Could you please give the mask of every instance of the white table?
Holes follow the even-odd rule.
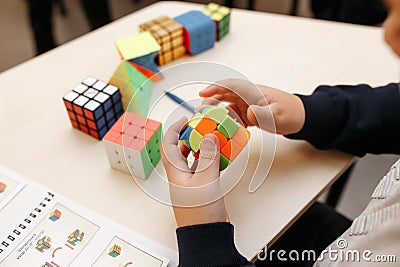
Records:
[[[0,74],[0,164],[16,171],[87,207],[169,247],[176,248],[175,227],[172,209],[152,199],[142,192],[128,175],[110,169],[102,143],[73,129],[70,124],[61,99],[64,94],[90,74],[107,82],[120,61],[113,43],[116,39],[138,32],[138,24],[161,15],[175,16],[191,9],[202,9],[202,5],[173,2],[160,2],[123,18],[45,54]],[[398,62],[383,42],[381,29],[240,10],[232,10],[231,32],[211,50],[194,57],[186,56],[168,65],[199,60],[212,61],[228,65],[244,73],[255,82],[265,84],[291,92],[311,93],[318,84],[351,84],[363,82],[378,86],[398,79]],[[316,150],[304,142],[277,137],[277,149],[271,172],[262,187],[255,193],[248,194],[249,177],[245,177],[226,197],[226,205],[236,230],[236,243],[240,251],[248,258],[253,258],[265,244],[273,242],[352,162],[353,157],[337,152],[324,152]],[[77,183],[83,190],[73,189]]]

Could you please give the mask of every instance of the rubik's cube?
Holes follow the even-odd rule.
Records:
[[[200,149],[199,151],[201,141],[206,134],[212,133],[218,138],[220,147],[220,171],[224,170],[239,154],[246,145],[250,137],[250,134],[247,129],[237,122],[228,114],[228,110],[221,107],[207,106],[200,109],[187,124],[180,134],[179,140],[193,152],[194,157],[198,159],[199,157]]]
[[[45,264],[40,267],[54,267],[54,265],[48,262],[45,263]]]
[[[116,244],[115,244],[111,247],[110,248],[108,254],[110,256],[114,258],[120,255],[121,254],[121,250],[122,250],[120,246]]]
[[[213,47],[216,39],[216,31],[215,22],[211,18],[200,11],[190,11],[174,18],[176,21],[184,27],[184,45],[186,49],[190,54],[195,55]]]
[[[123,113],[120,93],[117,87],[91,77],[87,77],[82,83],[78,85],[71,91],[64,96],[63,100],[73,127],[100,140],[101,140],[106,133],[120,116]]]
[[[109,82],[111,84],[119,88],[120,88],[122,103],[124,110],[130,111],[141,115],[146,116],[148,111],[152,93],[153,89],[153,83],[136,68],[135,65],[128,61],[122,61],[114,73]]]
[[[0,193],[3,193],[5,190],[7,186],[5,183],[0,182]]]
[[[149,176],[160,159],[160,147],[162,135],[162,127],[161,123],[126,111],[106,135],[103,140],[110,164],[112,168],[128,173],[130,172],[133,176],[145,179]]]
[[[230,25],[230,9],[224,6],[219,5],[214,3],[209,3],[206,7],[204,11],[204,13],[213,19],[216,25],[216,40],[218,41],[222,39],[229,31]]]
[[[163,77],[158,73],[159,71],[155,62],[156,55],[160,52],[161,48],[160,46],[150,32],[143,32],[138,34],[119,39],[115,43],[122,60],[129,61],[134,67],[138,69],[148,78],[150,78],[154,81],[160,80]]]
[[[43,252],[51,247],[50,240],[51,242],[51,238],[47,236],[44,236],[44,237],[38,240],[36,244],[36,250],[37,250],[42,253]]]
[[[162,16],[143,24],[139,26],[141,32],[148,31],[151,33],[161,47],[161,51],[159,53],[157,57],[157,63],[161,66],[182,56],[185,54],[186,50],[183,44],[184,43],[183,34],[183,27],[179,23],[172,19],[166,16]]]
[[[51,212],[49,216],[49,220],[53,221],[54,222],[58,220],[59,218],[60,220],[61,215],[61,211],[60,211],[57,209],[55,209],[55,210]]]
[[[75,246],[77,242],[79,242],[83,240],[84,236],[84,232],[79,230],[80,229],[77,229],[69,235],[68,238],[67,242],[72,245]]]

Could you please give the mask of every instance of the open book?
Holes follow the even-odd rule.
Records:
[[[62,267],[67,266],[77,266],[132,267],[137,266],[148,267],[176,265],[177,252],[165,247],[160,244],[91,211],[7,169],[0,167],[0,267],[31,266]]]

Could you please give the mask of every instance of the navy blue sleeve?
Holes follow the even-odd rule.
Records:
[[[318,149],[338,149],[357,156],[362,156],[368,153],[372,153],[376,154],[385,153],[400,154],[400,92],[398,84],[393,83],[382,87],[374,88],[364,84],[355,86],[319,86],[312,95],[307,96],[303,95],[299,95],[305,107],[306,119],[305,124],[300,132],[286,136],[289,138],[306,140]]]
[[[183,227],[176,229],[179,251],[179,266],[183,267],[226,266],[255,266],[245,259],[237,250],[234,243],[234,229],[233,225],[227,222],[218,222],[220,223],[215,223],[196,225]]]

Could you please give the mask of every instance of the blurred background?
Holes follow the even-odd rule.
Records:
[[[131,13],[157,1],[153,0],[0,0],[0,35],[2,39],[0,43],[0,73],[56,46],[65,43],[109,22]],[[213,2],[239,8],[290,15],[294,15],[312,18],[375,26],[379,28],[386,15],[386,10],[381,0],[214,0]],[[370,195],[381,178],[398,157],[385,155],[377,156],[369,155],[358,161],[345,185],[343,192],[333,202],[338,201],[336,206],[338,210],[352,219],[361,212],[370,199]],[[194,0],[189,2],[193,2],[205,4],[211,1]]]
[[[18,64],[36,55],[37,53],[29,13],[29,3],[42,2],[37,5],[42,6],[39,12],[43,12],[43,2],[48,0],[0,0],[0,33],[3,37],[0,43],[0,72]],[[52,12],[53,22],[53,36],[57,44],[62,44],[80,36],[92,30],[86,16],[80,0],[53,0]],[[154,0],[108,0],[109,11],[112,20],[115,20],[153,3],[158,1]],[[291,6],[292,0],[259,0],[254,2],[253,8],[257,10],[276,13],[289,14]],[[308,1],[300,1],[299,14],[303,16],[312,16],[311,12],[308,5]],[[238,0],[234,1],[227,1],[232,3],[235,7],[248,8],[249,0]],[[209,1],[195,0],[186,2],[208,3]],[[215,0],[216,3],[225,4],[224,0]],[[39,16],[44,17],[41,13]],[[66,14],[62,14],[64,10]]]

